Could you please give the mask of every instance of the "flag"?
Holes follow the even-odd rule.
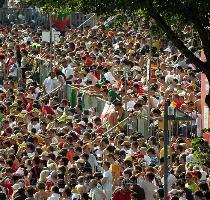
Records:
[[[59,13],[55,15],[54,15],[51,17],[52,23],[58,31],[63,31],[70,23],[70,14],[68,13]]]
[[[74,87],[70,87],[70,104],[71,108],[75,108],[77,105],[77,98],[76,91]]]
[[[103,123],[105,120],[106,120],[109,114],[114,107],[114,105],[109,102],[106,102],[106,103],[102,112],[101,116],[100,117]]]
[[[78,97],[77,102],[78,107],[81,107],[82,109],[83,112],[85,108],[84,99],[84,93],[83,93],[80,91],[79,90],[77,97]]]

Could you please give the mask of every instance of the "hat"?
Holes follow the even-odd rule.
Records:
[[[122,144],[122,145],[129,146],[130,144],[130,142],[128,141],[124,141]]]
[[[47,157],[48,156],[48,152],[45,151],[41,153],[40,157]]]
[[[12,103],[11,107],[17,107],[18,105],[18,103],[16,101]]]
[[[16,115],[16,117],[20,118],[24,118],[24,115],[22,113],[18,113],[20,114]]]
[[[18,190],[24,187],[23,183],[19,183],[21,182],[17,183],[16,183],[12,186],[13,190],[17,191]]]
[[[26,110],[22,110],[21,113],[23,114],[27,114],[27,111]]]
[[[184,92],[177,94],[181,97],[184,97],[185,95],[185,93]]]
[[[122,182],[123,185],[127,185],[131,184],[131,181],[128,179],[123,179]]]
[[[167,48],[162,51],[166,52],[171,52],[171,50],[168,46]]]
[[[174,195],[178,194],[178,190],[176,189],[172,189],[172,190],[168,192],[173,195]]]
[[[132,69],[132,71],[136,70],[137,71],[141,71],[141,68],[138,66],[134,66]]]
[[[36,108],[35,107],[32,111],[32,112],[37,113],[39,113],[39,110]]]
[[[85,163],[84,159],[79,159],[75,162],[77,163],[84,164]]]
[[[33,101],[34,97],[32,94],[28,94],[26,97],[26,99],[32,99]]]
[[[80,123],[76,123],[79,125],[86,126],[86,123],[83,121],[78,122]]]

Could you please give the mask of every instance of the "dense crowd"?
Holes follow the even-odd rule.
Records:
[[[50,55],[50,43],[42,41],[42,27],[32,28],[23,24],[15,24],[11,27],[5,25],[0,28],[0,127],[1,131],[0,140],[0,199],[29,200],[111,200],[162,200],[164,196],[163,182],[164,151],[163,112],[166,99],[170,100],[171,106],[184,112],[192,118],[192,122],[172,123],[171,128],[178,125],[178,132],[171,134],[169,147],[168,195],[168,200],[210,200],[209,185],[209,170],[207,166],[197,163],[193,154],[192,137],[202,136],[201,129],[201,110],[200,93],[201,87],[200,78],[201,74],[190,60],[183,55],[169,42],[153,37],[150,80],[148,85],[147,68],[149,53],[150,36],[145,26],[137,27],[131,22],[127,22],[121,27],[106,28],[102,25],[93,28],[87,27],[82,31],[71,29],[60,35],[59,41],[53,44],[53,55]],[[102,117],[94,108],[84,109],[84,101],[81,97],[81,89],[83,94],[98,96],[108,102],[112,109],[107,111]],[[145,117],[150,113],[149,125],[154,131],[146,134],[137,132],[128,127],[128,122],[120,123],[127,118],[131,119],[138,116]],[[66,99],[60,99],[55,88],[66,88],[65,85],[75,85],[77,98],[76,105]],[[36,63],[41,59],[45,61],[38,68],[46,68],[51,70],[42,83]],[[191,30],[189,26],[183,30],[183,37],[191,39]],[[199,57],[200,52],[195,43],[188,47]]]

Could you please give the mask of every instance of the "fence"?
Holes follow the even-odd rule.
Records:
[[[36,9],[26,8],[1,8],[0,11],[0,23],[5,24],[9,24],[13,23],[16,24],[25,24],[37,26],[44,26],[45,28],[49,27],[49,16],[40,12]]]
[[[89,95],[85,93],[84,96],[84,109],[87,109],[94,108],[96,112],[100,115],[101,115],[103,110],[106,103],[106,101],[102,99],[95,95]]]
[[[26,8],[0,8],[0,23],[3,24],[27,24],[32,26],[42,26],[46,28],[49,28],[50,23],[49,22],[49,15],[47,14],[41,13],[38,9]],[[70,14],[70,22],[69,26],[75,28],[80,27],[78,28],[82,29],[86,26],[90,26],[91,27],[95,26],[97,18],[95,14],[91,13],[86,15],[82,13],[76,12]]]
[[[40,84],[42,84],[45,79],[48,75],[51,70],[49,62],[45,60],[40,58],[30,57],[29,58],[29,62],[32,67],[32,72],[34,80],[35,80]]]
[[[70,102],[70,107],[76,107],[74,106],[79,105],[83,106],[83,109],[86,110],[93,108],[95,109],[96,113],[100,116],[102,113],[106,103],[107,102],[103,99],[102,99],[96,95],[91,95],[84,92],[86,88],[77,88],[79,90],[76,90],[76,85],[64,85],[55,89],[50,95],[55,95],[56,94],[58,96],[59,100],[66,99]],[[125,127],[127,126],[127,131],[130,136],[134,133],[139,133],[146,138],[147,138],[153,135],[156,135],[156,132],[163,129],[161,120],[150,119],[150,125],[149,125],[147,116],[135,116],[131,117],[127,117],[121,124]],[[191,137],[195,136],[196,130],[195,122],[188,120],[180,120],[182,121],[176,120],[178,121],[170,121],[169,124],[169,136],[177,136],[181,134],[187,136],[187,137]],[[192,117],[193,113],[188,113],[188,115]],[[107,129],[107,133],[111,132]],[[105,124],[107,124],[106,121]]]

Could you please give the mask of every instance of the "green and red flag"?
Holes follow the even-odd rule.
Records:
[[[70,23],[70,14],[68,13],[60,13],[52,15],[51,19],[52,21],[52,26],[53,24],[58,31],[63,31]]]

